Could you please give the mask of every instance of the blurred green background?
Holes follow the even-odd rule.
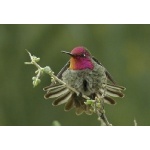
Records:
[[[150,125],[150,89],[149,85],[150,67],[150,25],[0,25],[0,71],[1,69],[0,77],[1,81],[0,100],[0,125],[45,125],[50,126],[54,120],[58,120],[63,125],[70,125],[72,126],[85,125],[89,126],[94,125],[99,125],[96,114],[89,116],[84,114],[76,117],[74,109],[69,112],[64,112],[63,107],[65,106],[52,107],[52,100],[45,100],[43,96],[45,92],[41,89],[50,84],[50,78],[46,74],[42,79],[41,85],[33,89],[32,82],[32,78],[34,75],[35,67],[30,65],[24,65],[24,62],[31,60],[25,50],[26,48],[33,54],[41,58],[39,63],[42,67],[49,65],[53,70],[57,74],[64,64],[68,61],[69,57],[59,52],[62,50],[70,51],[77,46],[86,46],[96,58],[107,68],[119,85],[125,86],[127,89],[125,92],[126,96],[122,99],[117,99],[117,105],[114,106],[106,105],[106,114],[110,122],[114,125],[119,126],[117,125],[129,126],[134,125],[133,120],[136,118],[138,125]]]

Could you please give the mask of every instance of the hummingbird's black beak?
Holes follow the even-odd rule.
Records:
[[[72,56],[74,55],[69,52],[65,51],[60,51],[63,53],[67,54],[71,56]]]

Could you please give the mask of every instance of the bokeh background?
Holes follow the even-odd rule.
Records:
[[[32,83],[32,78],[35,74],[35,67],[30,65],[25,65],[24,62],[29,61],[29,57],[25,49],[27,49],[33,54],[41,58],[39,63],[42,67],[49,65],[53,70],[57,74],[64,64],[68,61],[69,57],[59,52],[62,50],[70,51],[77,46],[86,46],[91,52],[108,70],[112,75],[118,84],[125,86],[127,90],[125,92],[126,96],[122,99],[117,99],[117,105],[114,106],[106,105],[106,114],[109,120],[113,125],[120,126],[130,126],[134,125],[133,120],[136,119],[139,126],[150,126],[150,81],[149,79],[150,75],[150,25],[73,25],[0,25],[0,125],[11,125],[32,126],[30,125],[39,126],[51,126],[53,121],[57,120],[64,126],[79,126],[83,125],[88,126],[95,126],[99,125],[96,114],[89,116],[84,114],[80,116],[76,116],[74,110],[64,113],[63,106],[53,107],[52,104],[52,100],[46,100],[43,98],[44,92],[42,88],[50,84],[50,79],[48,75],[43,76],[41,84],[34,89]]]

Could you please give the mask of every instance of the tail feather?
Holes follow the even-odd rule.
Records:
[[[116,101],[110,97],[109,96],[105,96],[107,97],[104,97],[104,103],[106,103],[112,105],[116,104]]]
[[[74,104],[76,108],[76,115],[81,115],[84,111],[85,113],[86,107],[86,105],[84,103],[85,99],[83,99],[80,95],[79,98],[76,94],[74,97]]]
[[[81,115],[84,111],[85,110],[81,107],[77,107],[76,110],[76,115]]]
[[[116,101],[112,98],[110,96],[106,96],[102,99],[104,99],[104,103],[112,105],[116,104]],[[103,93],[99,92],[99,95],[102,96],[102,94]]]
[[[107,89],[112,89],[121,91],[127,89],[125,87],[117,85],[112,85],[107,83],[106,86]],[[105,85],[104,83],[103,85]]]
[[[76,109],[76,115],[80,115],[84,112],[84,108],[80,101],[80,100],[77,99],[77,95],[74,100],[74,102]],[[82,99],[81,100],[82,102]]]
[[[55,100],[54,99],[53,105],[55,106],[63,104],[69,101],[72,96],[72,92],[68,91],[68,92],[60,96]]]
[[[70,92],[70,90],[66,88],[62,87],[64,88],[60,88],[52,91],[47,90],[49,91],[45,94],[44,98],[45,97],[46,99],[51,98],[56,98],[69,92]]]
[[[72,98],[70,98],[66,104],[65,103],[65,107],[64,110],[67,111],[71,110],[74,106],[74,102]]]
[[[48,86],[42,89],[45,91],[52,91],[56,89],[64,88],[66,86],[62,85],[59,84],[59,85]]]
[[[105,94],[112,97],[124,97],[124,94],[120,91],[112,89],[106,89]],[[104,93],[104,89],[100,89],[100,92],[103,93]]]
[[[86,105],[85,113],[88,115],[92,115],[91,106],[92,105],[88,106],[90,105]]]

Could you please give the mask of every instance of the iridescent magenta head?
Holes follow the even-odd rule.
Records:
[[[64,52],[70,55],[71,56],[70,63],[70,69],[75,70],[91,69],[95,68],[94,67],[94,66],[91,60],[91,55],[89,51],[88,53],[88,51],[85,47],[79,46],[81,47],[77,47],[72,50],[71,53],[67,52]]]

